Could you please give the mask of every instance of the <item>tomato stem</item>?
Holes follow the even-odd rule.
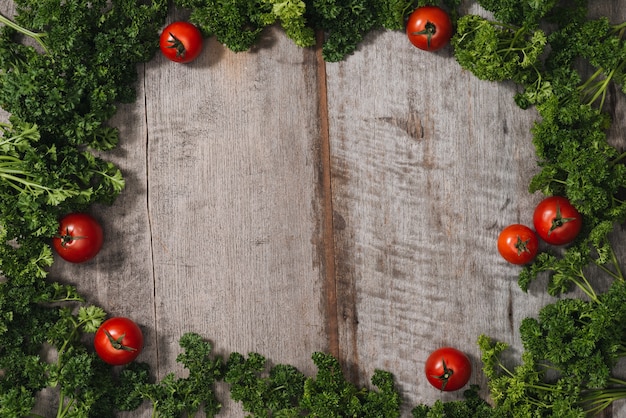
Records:
[[[58,238],[61,240],[61,244],[64,248],[70,242],[77,240],[83,239],[87,239],[89,237],[85,236],[72,236],[70,233],[69,228],[67,228],[64,235],[56,235],[56,238]]]
[[[108,338],[112,346],[117,350],[121,350],[133,352],[138,350],[136,348],[125,346],[122,342],[125,336],[125,334],[123,334],[117,339],[114,338],[107,329],[104,329],[104,332]]]
[[[521,237],[518,234],[517,239],[517,241],[515,245],[515,247],[517,250],[517,254],[518,256],[526,252],[530,253],[530,250],[528,249],[528,245],[530,241],[530,238],[526,239],[528,240],[523,241]]]
[[[167,48],[175,49],[176,51],[176,57],[179,58],[184,58],[186,53],[186,49],[182,41],[181,41],[171,32],[169,32],[170,39],[168,39],[168,44]]]
[[[556,208],[556,215],[554,219],[552,220],[552,224],[550,230],[548,231],[548,235],[549,235],[555,230],[561,227],[568,222],[574,221],[576,217],[564,218],[561,213],[560,207],[557,203]]]
[[[435,24],[429,21],[427,21],[423,30],[417,32],[413,32],[412,35],[425,35],[427,38],[427,46],[429,50],[431,47],[431,41],[432,37],[436,34],[437,29]]]
[[[449,380],[452,376],[454,373],[453,369],[448,368],[446,364],[445,359],[442,359],[442,364],[444,372],[441,375],[437,376],[433,376],[436,378],[441,381],[441,391],[445,390],[445,388]]]

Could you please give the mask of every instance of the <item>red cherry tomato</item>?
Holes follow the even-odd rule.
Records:
[[[521,265],[530,263],[535,257],[538,251],[539,241],[535,233],[527,226],[520,224],[512,224],[503,229],[498,237],[497,244],[498,251],[505,260],[513,264]]]
[[[416,8],[411,14],[407,22],[406,29],[407,36],[410,42],[415,46],[420,49],[428,51],[436,51],[448,44],[452,36],[453,29],[451,20],[447,12],[439,7],[435,6],[424,6]]]
[[[188,63],[194,60],[201,53],[203,45],[203,38],[199,29],[194,25],[188,22],[182,21],[176,21],[165,27],[160,36],[160,49],[165,56],[172,61],[182,63]]]
[[[88,261],[97,255],[101,248],[103,243],[103,231],[98,221],[91,216],[85,213],[72,213],[61,219],[59,226],[58,234],[53,239],[52,244],[57,253],[65,260],[74,263],[80,263]]]
[[[457,349],[450,347],[442,347],[432,352],[426,361],[425,366],[425,374],[428,380],[434,387],[443,391],[454,391],[459,389],[466,385],[471,377],[472,371],[471,363],[467,355]]]
[[[101,359],[107,363],[113,365],[125,365],[135,360],[142,350],[144,341],[142,332],[138,325],[130,319],[123,317],[114,317],[103,322],[96,332],[94,340],[94,345],[96,352]]]
[[[582,216],[566,197],[552,196],[541,201],[535,209],[533,216],[533,221],[535,229],[540,238],[549,244],[556,245],[564,245],[573,241],[579,233],[582,227]]]

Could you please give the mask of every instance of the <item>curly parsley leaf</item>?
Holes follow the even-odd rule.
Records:
[[[221,405],[216,396],[213,385],[216,381],[222,379],[224,371],[223,360],[218,356],[212,357],[212,345],[196,333],[184,333],[179,342],[184,351],[177,356],[177,362],[183,364],[188,371],[188,377],[178,377],[173,373],[168,373],[161,381],[153,383],[142,381],[135,386],[131,400],[139,398],[150,401],[153,405],[153,410],[163,417],[178,417],[182,415],[192,415],[196,413],[202,408],[206,416],[213,417],[220,411]]]

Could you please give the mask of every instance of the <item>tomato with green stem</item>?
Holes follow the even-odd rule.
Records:
[[[498,237],[497,244],[498,251],[505,260],[513,264],[520,265],[527,264],[534,260],[538,252],[539,246],[539,241],[534,231],[527,226],[522,224],[512,224],[502,230]]]
[[[53,247],[60,257],[67,261],[74,263],[81,263],[93,259],[99,252],[104,242],[103,230],[99,222],[92,216],[86,213],[70,213],[62,218],[59,224],[58,234],[54,236],[52,241]]]
[[[406,25],[406,33],[409,40],[413,45],[420,49],[427,51],[435,51],[441,49],[449,43],[453,33],[453,27],[452,22],[447,12],[438,6],[422,6],[414,10],[410,15]]]
[[[138,325],[130,319],[125,317],[113,317],[103,322],[96,332],[94,339],[94,345],[96,352],[101,359],[105,362],[112,365],[124,365],[134,361],[143,349],[144,340],[142,331]]]
[[[430,384],[436,388],[443,391],[454,391],[460,389],[468,383],[472,373],[472,367],[470,359],[464,352],[452,347],[441,347],[430,354],[425,363],[425,374]]]
[[[578,235],[582,227],[582,216],[566,197],[558,196],[551,196],[542,200],[536,207],[533,216],[533,221],[535,229],[540,238],[547,243],[553,245],[565,245],[572,242]]]
[[[177,21],[170,24],[164,28],[160,36],[160,49],[164,56],[172,61],[180,63],[189,63],[199,56],[203,47],[203,37],[201,32],[196,26],[191,23],[183,21]]]

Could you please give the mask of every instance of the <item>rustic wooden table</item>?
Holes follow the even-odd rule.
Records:
[[[160,55],[140,67],[139,98],[135,104],[122,106],[114,120],[122,136],[120,147],[105,155],[122,169],[128,186],[112,207],[96,207],[93,211],[105,227],[106,246],[94,260],[81,266],[55,262],[51,277],[72,284],[111,314],[135,317],[144,331],[147,345],[139,360],[150,363],[158,377],[183,370],[175,361],[180,336],[187,331],[198,332],[214,343],[217,354],[259,352],[273,363],[290,363],[309,375],[316,371],[309,356],[318,349],[338,356],[351,380],[366,386],[375,368],[392,371],[405,402],[405,413],[417,403],[459,398],[459,393],[440,393],[423,379],[423,363],[431,350],[447,344],[468,352],[476,370],[471,381],[485,387],[476,339],[482,333],[512,344],[514,356],[522,350],[517,326],[551,300],[539,282],[524,294],[516,284],[518,268],[504,262],[494,247],[499,231],[510,222],[529,223],[539,196],[528,194],[527,187],[537,168],[529,129],[537,116],[534,110],[520,110],[513,101],[514,86],[480,81],[459,67],[448,48],[434,54],[416,50],[401,32],[371,32],[356,52],[340,63],[324,63],[318,50],[296,47],[279,28],[272,28],[252,51],[236,54],[208,38],[202,56],[187,66],[170,62]],[[620,94],[616,98],[611,139],[623,149],[626,101]],[[626,19],[626,8],[617,1],[595,1],[594,12],[618,21]],[[223,417],[243,417],[240,406],[228,401],[225,392]],[[625,232],[614,238],[622,261],[626,259]],[[606,416],[626,416],[626,408],[616,405]],[[150,416],[147,408],[126,416]],[[2,0],[3,11],[12,10],[11,0]]]

